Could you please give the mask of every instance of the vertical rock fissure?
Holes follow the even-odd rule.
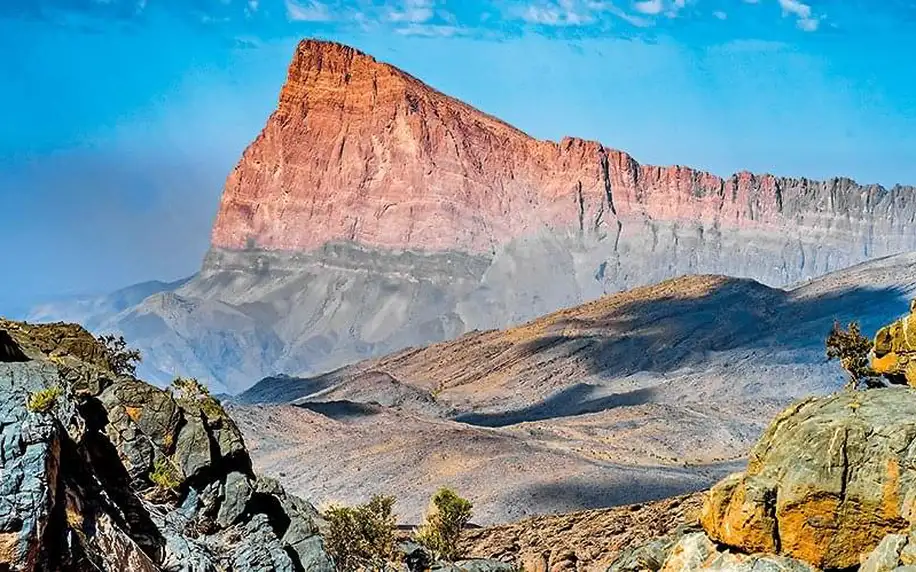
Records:
[[[604,189],[610,212],[616,216],[618,216],[613,197],[613,189],[610,177],[609,158],[606,150],[602,148],[600,152],[600,164],[602,179],[603,179]]]
[[[577,181],[577,188],[576,193],[577,199],[578,211],[579,229],[580,237],[584,234],[584,225],[585,207],[581,181]]]

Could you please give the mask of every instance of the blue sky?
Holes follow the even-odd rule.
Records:
[[[5,279],[0,294],[0,314],[13,314],[49,297],[105,291],[145,279],[173,279],[194,273],[205,251],[223,180],[273,108],[295,43],[302,37],[317,36],[352,44],[540,138],[587,137],[630,152],[643,163],[686,164],[725,175],[741,169],[818,178],[840,175],[883,184],[916,183],[916,34],[916,0],[893,0],[396,0],[1,0],[0,5],[0,126],[0,235]]]

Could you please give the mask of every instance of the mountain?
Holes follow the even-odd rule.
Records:
[[[178,372],[198,376],[219,392],[237,393],[268,374],[310,375],[399,349],[452,338],[476,329],[502,328],[606,294],[682,275],[708,273],[750,278],[773,287],[785,286],[869,259],[916,248],[916,204],[913,187],[862,186],[841,177],[822,182],[740,172],[726,179],[688,168],[639,165],[631,156],[593,141],[565,137],[561,142],[542,141],[438,91],[402,71],[351,48],[336,43],[308,40],[298,44],[275,112],[229,176],[212,233],[211,248],[198,275],[180,287],[154,294],[137,305],[87,317],[101,330],[121,330],[145,352],[145,376],[165,382]]]
[[[136,305],[152,295],[177,289],[188,282],[190,277],[172,282],[150,281],[129,286],[107,294],[91,296],[79,296],[39,305],[31,309],[26,319],[36,322],[60,321],[84,324],[87,329],[94,329],[99,327],[101,319],[118,313]]]
[[[839,364],[825,360],[824,340],[834,321],[858,320],[868,335],[908,310],[908,298],[916,294],[916,253],[875,260],[784,291],[751,280],[714,276],[688,276],[607,296],[504,330],[472,332],[452,341],[405,350],[311,378],[277,377],[266,379],[235,398],[231,413],[240,419],[257,468],[279,477],[289,489],[320,502],[354,502],[376,491],[397,494],[402,515],[419,519],[429,494],[444,481],[473,498],[481,525],[529,516],[651,500],[701,489],[744,464],[742,460],[767,423],[779,411],[796,399],[833,392],[846,382]],[[328,451],[336,452],[319,472],[309,468]]]

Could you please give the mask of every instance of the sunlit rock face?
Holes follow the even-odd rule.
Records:
[[[211,240],[214,248],[313,251],[330,242],[349,241],[369,247],[439,252],[450,251],[489,255],[512,241],[547,231],[564,236],[591,239],[605,261],[628,268],[632,258],[650,256],[646,267],[664,266],[668,272],[702,270],[748,275],[770,283],[791,282],[870,257],[906,250],[915,243],[910,231],[916,208],[910,188],[883,189],[840,178],[822,182],[740,173],[726,179],[684,167],[643,166],[624,153],[591,141],[566,137],[560,142],[542,141],[433,89],[405,73],[347,46],[306,40],[298,45],[278,107],[227,181]]]

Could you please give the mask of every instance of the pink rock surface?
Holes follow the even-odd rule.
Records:
[[[820,210],[838,211],[837,189],[858,188],[858,195],[839,201],[847,221],[854,226],[866,216],[864,205],[876,205],[887,191],[879,187],[859,187],[844,178],[822,183],[741,172],[727,179],[681,166],[661,167],[640,165],[626,153],[607,148],[596,142],[567,137],[558,143],[538,140],[507,124],[431,88],[410,75],[351,48],[336,43],[308,40],[299,43],[275,112],[228,179],[212,234],[212,246],[238,250],[250,246],[278,250],[312,250],[330,241],[348,240],[385,248],[443,251],[487,252],[501,244],[545,227],[601,233],[613,232],[619,220],[647,217],[660,220],[713,222],[725,227],[773,229],[786,224],[817,224]]]

